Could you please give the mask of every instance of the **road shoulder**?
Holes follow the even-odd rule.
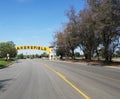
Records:
[[[65,61],[61,60],[52,60],[50,61],[59,62],[68,63],[77,64],[89,66],[96,66],[109,68],[114,69],[120,69],[120,64],[116,65],[112,64],[108,65],[103,65],[102,63],[102,65],[98,63],[92,62],[81,62],[73,61],[63,60]]]

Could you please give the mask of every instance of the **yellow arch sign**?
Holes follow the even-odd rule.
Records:
[[[30,50],[41,50],[49,52],[52,50],[48,47],[40,46],[16,46],[16,48],[15,46],[16,50],[27,50],[25,49]]]

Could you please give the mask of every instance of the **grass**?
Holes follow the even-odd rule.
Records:
[[[3,68],[7,67],[7,66],[13,62],[10,61],[6,61],[0,60],[0,69]]]

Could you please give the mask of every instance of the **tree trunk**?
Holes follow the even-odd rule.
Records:
[[[60,57],[61,61],[63,59],[63,55],[61,53]]]
[[[90,61],[92,56],[91,57],[91,53],[92,52],[88,51],[84,53],[85,57],[86,60]]]
[[[74,49],[72,49],[72,59],[75,59]]]
[[[105,55],[103,55],[105,59],[105,62],[108,62],[106,63],[111,62],[112,59],[111,54],[109,47],[109,46],[111,42],[110,36],[108,34],[104,33],[102,34],[103,38],[103,42],[104,50],[103,54]]]
[[[112,60],[112,54],[110,50],[109,52],[109,47],[107,46],[105,46],[104,50],[104,54],[105,62],[111,62]]]
[[[99,51],[97,49],[96,52],[98,60],[99,62],[100,58]]]

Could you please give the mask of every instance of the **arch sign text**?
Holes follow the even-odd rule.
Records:
[[[15,48],[18,50],[41,50],[49,52],[51,52],[51,48],[42,46],[16,46]]]

